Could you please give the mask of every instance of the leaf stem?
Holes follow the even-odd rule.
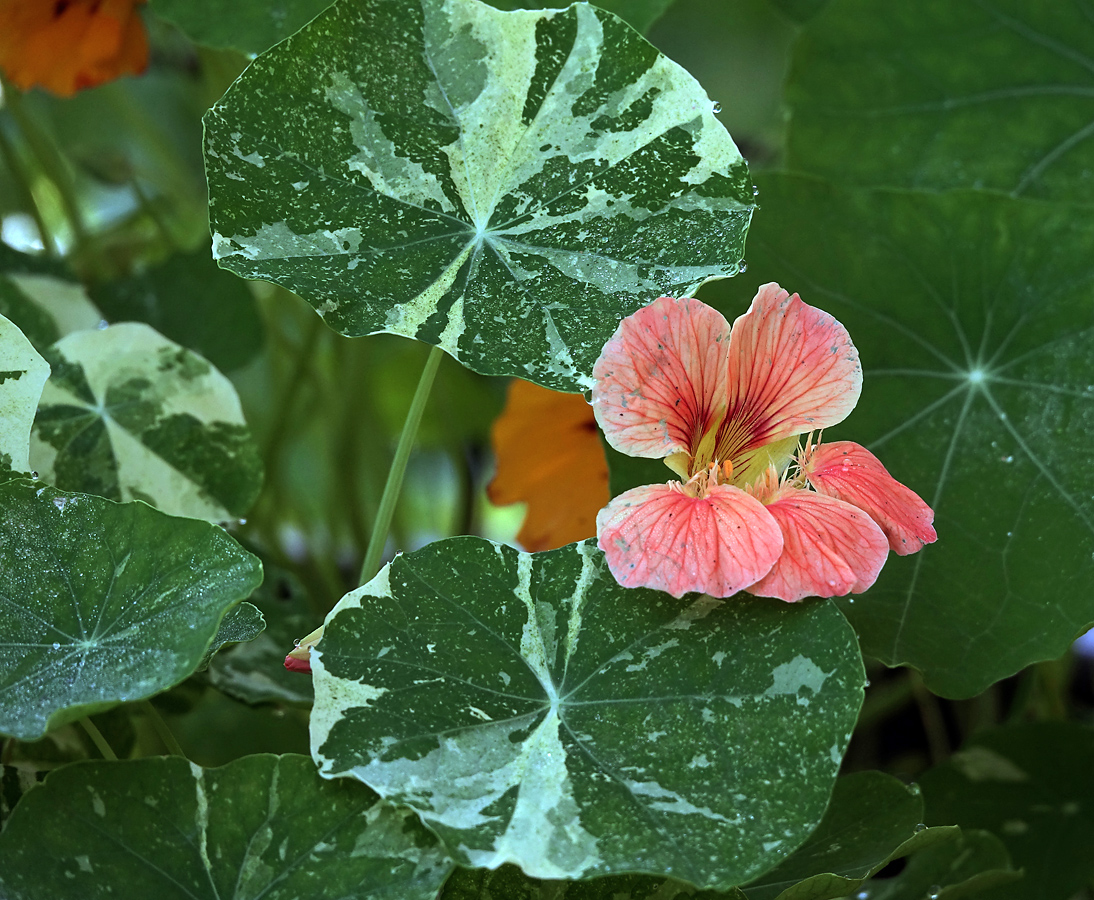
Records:
[[[82,726],[104,758],[111,761],[117,761],[118,758],[98,728],[89,717],[85,716],[79,720],[80,725]]]
[[[1,126],[0,129],[0,154],[12,175],[23,203],[34,221],[47,257],[54,257],[57,253],[57,245],[45,221],[37,200],[35,199],[28,174],[14,147]]]
[[[150,701],[144,699],[139,705],[151,722],[161,740],[171,755],[179,756],[185,759],[186,755],[181,746],[158,711]]]
[[[373,578],[380,568],[380,562],[402,485],[406,467],[429,396],[435,376],[443,356],[443,351],[435,345],[430,350],[402,430],[381,498],[378,511],[360,573],[359,583],[364,584]]]

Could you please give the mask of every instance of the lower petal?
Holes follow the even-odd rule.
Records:
[[[913,491],[893,478],[878,459],[862,446],[852,442],[834,442],[817,446],[805,466],[805,472],[811,485],[822,494],[845,501],[866,512],[881,528],[887,536],[890,548],[899,555],[910,555],[938,538],[933,525],[934,511]]]
[[[702,499],[690,496],[669,484],[638,487],[616,497],[597,516],[598,543],[616,580],[625,587],[647,587],[667,592],[677,598],[696,590],[717,597],[728,597],[761,578],[779,558],[783,543],[781,530],[761,503],[743,491],[730,485],[713,485]]]
[[[849,503],[809,491],[784,487],[767,506],[767,510],[778,524],[783,534],[784,550],[768,574],[748,589],[750,593],[795,602],[809,596],[830,597],[862,592],[874,583],[887,557],[888,543],[881,529],[869,516]]]

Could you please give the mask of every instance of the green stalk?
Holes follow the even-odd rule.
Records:
[[[118,758],[98,728],[94,724],[88,716],[80,718],[79,722],[105,759],[116,762]]]
[[[185,759],[186,755],[181,746],[158,711],[150,701],[146,700],[140,702],[140,706],[151,722],[161,740],[171,755],[179,756]]]
[[[424,367],[397,445],[391,468],[382,494],[378,511],[360,573],[359,583],[364,584],[373,578],[380,569],[380,562],[402,485],[406,467],[435,376],[443,356],[443,351],[435,345],[431,350]]]
[[[28,175],[14,147],[0,126],[0,153],[12,175],[21,196],[22,203],[32,217],[39,233],[47,257],[54,257],[57,253],[57,246],[34,196]]]

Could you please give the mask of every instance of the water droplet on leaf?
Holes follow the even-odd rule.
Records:
[[[922,831],[926,830],[927,826],[923,823],[918,823],[914,829],[916,833],[922,832]]]

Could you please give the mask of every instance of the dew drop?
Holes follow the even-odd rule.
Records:
[[[937,885],[933,885],[929,890],[927,895],[930,900],[939,900],[942,891],[941,887]]]
[[[917,782],[910,782],[907,787],[910,793],[918,797],[921,793],[921,789]]]
[[[869,891],[864,890],[856,894],[856,900],[868,900],[869,896]]]
[[[864,683],[864,688],[867,688],[871,686],[871,682],[868,678]]]
[[[722,109],[720,102],[716,101],[713,101],[712,106],[712,112],[715,114],[721,113]]]
[[[239,524],[242,525],[246,525],[247,523],[247,519],[245,518],[240,518],[239,520]]]
[[[742,260],[739,265],[738,274],[742,274],[747,271],[748,265],[746,261]]]
[[[927,829],[927,826],[923,823],[916,824],[914,829],[916,833],[922,832]]]
[[[1014,459],[1013,455],[1008,455],[1002,458],[1003,462],[1008,464],[1013,463]]]
[[[109,327],[109,323],[105,319],[101,319],[96,326],[100,330],[104,330]]]
[[[37,480],[38,480],[40,474],[36,471],[32,471],[31,474],[32,479]]]
[[[55,650],[59,650],[61,645],[57,642],[52,643],[52,648]]]

